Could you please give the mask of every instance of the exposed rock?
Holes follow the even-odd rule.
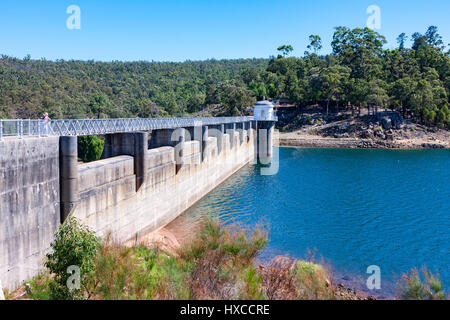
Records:
[[[381,121],[383,128],[388,129],[392,128],[399,129],[402,127],[403,123],[403,118],[401,114],[397,112],[388,111],[384,111],[382,112],[378,112],[376,116],[379,121]]]
[[[393,141],[394,139],[393,135],[391,134],[386,134],[386,140]]]
[[[26,292],[28,295],[32,294],[32,289],[30,284],[28,283],[27,282],[25,286]]]
[[[413,148],[450,148],[450,131],[446,130],[441,130],[416,123],[409,119],[404,121],[400,113],[396,112],[385,111],[379,112],[376,116],[368,115],[355,118],[347,114],[336,116],[329,116],[325,123],[324,116],[320,113],[296,116],[292,122],[284,124],[280,139],[279,145],[311,147],[364,148],[400,148],[404,149]],[[302,130],[290,131],[298,126],[302,127]],[[317,119],[322,119],[322,123],[318,124]],[[314,123],[314,125],[308,125],[309,122]]]
[[[423,143],[422,146],[423,148],[430,149],[444,149],[445,147],[444,145],[438,144],[427,143]]]
[[[382,139],[385,139],[385,134],[382,128],[383,127],[377,127],[374,132],[374,134],[377,138],[378,137]]]
[[[372,137],[374,133],[372,129],[366,129],[368,130],[364,130],[361,135],[363,139],[364,138],[370,138]]]
[[[388,130],[392,128],[393,126],[392,127],[392,122],[390,118],[384,118],[381,120],[381,124],[383,128],[383,129]]]

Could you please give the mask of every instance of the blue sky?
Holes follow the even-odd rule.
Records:
[[[376,30],[387,37],[387,47],[396,47],[395,39],[402,31],[410,35],[415,31],[424,32],[429,25],[437,25],[446,44],[450,43],[450,0],[313,0],[305,1],[229,0],[225,1],[203,0],[118,1],[114,0],[44,0],[36,1],[2,0],[0,4],[0,53],[21,58],[29,54],[34,59],[73,59],[110,61],[115,60],[133,61],[137,60],[174,61],[232,58],[268,57],[276,54],[276,48],[282,44],[291,44],[294,48],[294,55],[301,56],[305,52],[309,34],[320,34],[324,43],[323,53],[331,52],[330,43],[334,27],[341,25],[352,27],[364,27],[369,16],[366,12],[367,6],[376,5],[381,8],[381,30]],[[69,16],[66,12],[67,7],[72,4],[81,7],[81,30],[68,30],[65,22]]]

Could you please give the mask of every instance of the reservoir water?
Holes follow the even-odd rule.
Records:
[[[276,175],[266,176],[260,175],[258,165],[247,165],[185,213],[185,217],[196,217],[208,214],[217,214],[226,222],[236,221],[250,227],[260,223],[267,225],[270,231],[269,242],[260,259],[267,260],[277,255],[287,255],[297,258],[305,258],[309,249],[315,251],[315,257],[323,257],[332,265],[334,275],[339,281],[364,290],[367,276],[367,266],[376,265],[381,269],[381,290],[373,293],[388,296],[395,294],[394,284],[402,273],[414,267],[426,267],[432,271],[439,271],[445,287],[450,289],[450,235],[450,150],[391,150],[279,148],[279,170]]]

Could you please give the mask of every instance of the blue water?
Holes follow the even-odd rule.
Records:
[[[395,294],[394,285],[400,275],[414,267],[426,267],[432,271],[439,271],[445,287],[450,288],[450,235],[450,150],[407,150],[325,149],[279,148],[279,172],[272,176],[259,175],[259,167],[255,165],[246,166],[190,209],[185,215],[219,214],[224,221],[237,221],[250,227],[261,222],[270,228],[270,238],[268,246],[262,254],[262,259],[269,259],[277,255],[288,255],[298,258],[305,258],[309,249],[316,251],[315,257],[324,257],[332,266],[337,280],[348,281],[352,286],[364,289],[367,276],[366,270],[369,265],[378,265],[381,269],[381,291],[375,293],[390,296]]]

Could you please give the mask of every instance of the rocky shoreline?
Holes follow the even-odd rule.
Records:
[[[286,147],[324,148],[356,148],[389,149],[448,149],[450,148],[449,144],[420,141],[389,141],[365,139],[339,138],[306,137],[293,138],[289,137],[284,137],[281,133],[277,146]]]
[[[348,114],[327,117],[317,114],[281,120],[277,125],[280,129],[279,136],[275,140],[275,145],[315,148],[366,148],[389,149],[450,149],[450,131],[440,128],[431,128],[408,120],[404,120],[396,112],[384,117],[367,116],[361,117],[353,117]]]

